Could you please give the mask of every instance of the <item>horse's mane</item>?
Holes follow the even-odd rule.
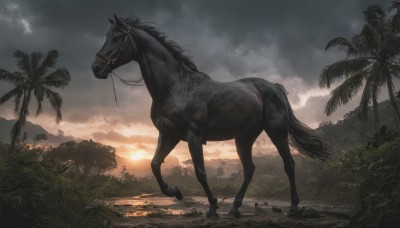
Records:
[[[190,57],[185,54],[184,53],[184,49],[175,42],[168,39],[166,35],[162,32],[157,29],[159,28],[153,27],[154,23],[142,22],[139,18],[135,17],[130,17],[132,18],[127,18],[123,19],[125,23],[138,28],[146,32],[152,36],[158,41],[176,58],[187,68],[191,71],[193,72],[197,72],[204,76],[206,78],[210,79],[210,77],[206,74],[198,70],[196,65],[194,64],[190,58]]]

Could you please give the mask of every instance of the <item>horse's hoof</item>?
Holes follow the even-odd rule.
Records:
[[[289,210],[289,213],[295,213],[299,211],[297,210],[299,210],[297,206],[291,206]]]
[[[297,206],[291,206],[289,210],[286,215],[288,216],[286,217],[294,217],[298,216],[300,212]]]
[[[173,185],[172,188],[173,193],[174,191],[174,197],[175,195],[176,199],[181,200],[183,199],[183,196],[181,192],[177,186]]]
[[[210,210],[206,213],[206,217],[209,219],[218,219],[219,217],[218,212],[217,214],[216,210]]]
[[[240,218],[240,212],[237,210],[231,209],[228,213],[228,218],[233,218],[237,219]]]

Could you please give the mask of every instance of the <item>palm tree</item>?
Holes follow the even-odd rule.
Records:
[[[331,92],[332,96],[326,105],[325,112],[328,115],[332,114],[339,106],[346,104],[355,96],[360,89],[364,86],[361,99],[359,106],[359,117],[363,120],[367,120],[368,107],[372,102],[373,118],[373,123],[375,132],[379,131],[379,121],[377,109],[377,99],[381,88],[385,83],[387,86],[397,129],[400,129],[399,120],[400,115],[395,100],[394,92],[393,77],[399,77],[400,69],[395,60],[399,56],[400,46],[400,39],[393,30],[394,20],[385,20],[385,14],[379,6],[369,6],[364,13],[365,24],[360,34],[353,37],[351,41],[341,37],[335,38],[327,43],[326,50],[333,47],[338,47],[346,52],[347,58],[328,66],[322,70],[319,83],[320,87],[325,87],[329,88],[332,82],[343,80],[343,83],[337,87]]]
[[[13,126],[11,132],[11,148],[9,153],[10,155],[14,152],[16,142],[20,135],[21,129],[25,124],[26,119],[29,114],[28,108],[30,104],[32,93],[37,102],[36,117],[42,112],[42,103],[46,97],[47,98],[52,108],[56,113],[56,118],[57,124],[62,118],[61,112],[62,100],[59,94],[51,90],[50,87],[61,88],[69,84],[70,79],[70,75],[67,69],[62,67],[58,67],[53,71],[49,73],[50,68],[55,68],[57,58],[59,55],[57,50],[50,50],[45,57],[42,53],[36,52],[31,53],[30,55],[19,50],[14,53],[14,56],[17,60],[17,66],[20,71],[13,73],[3,69],[0,69],[0,80],[3,80],[12,83],[15,87],[9,91],[0,98],[0,105],[6,102],[12,98],[14,98],[14,111],[17,116],[17,121]]]

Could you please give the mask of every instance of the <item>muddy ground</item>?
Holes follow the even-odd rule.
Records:
[[[114,198],[107,201],[124,216],[114,220],[113,227],[202,227],[280,227],[284,228],[295,227],[299,228],[308,227],[349,227],[349,221],[351,217],[351,208],[347,206],[332,205],[321,202],[301,202],[298,213],[289,213],[289,202],[282,201],[251,198],[246,198],[240,210],[242,214],[240,219],[227,218],[227,214],[234,199],[230,198],[219,199],[219,219],[207,219],[205,215],[208,205],[207,201],[205,197],[186,197],[181,201],[153,194],[133,197]]]

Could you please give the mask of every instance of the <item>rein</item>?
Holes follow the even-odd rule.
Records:
[[[141,78],[137,80],[126,80],[117,75],[114,71],[110,71],[111,75],[111,79],[113,86],[114,97],[116,102],[117,106],[119,106],[116,94],[115,84],[114,83],[113,76],[117,77],[121,82],[127,85],[132,86],[144,86],[137,83],[141,82],[144,79],[142,78]]]

